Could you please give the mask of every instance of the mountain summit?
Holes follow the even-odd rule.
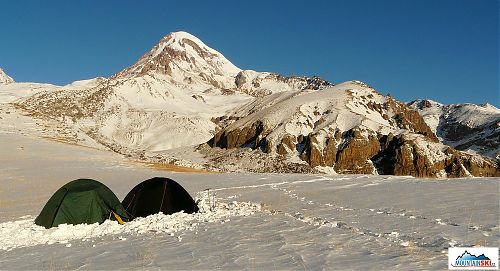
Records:
[[[198,38],[186,32],[179,31],[171,33],[161,39],[160,42],[138,60],[138,62],[122,71],[115,76],[117,78],[127,78],[148,75],[165,75],[179,81],[184,81],[189,83],[197,80],[206,82],[217,87],[223,87],[230,88],[234,82],[234,78],[241,70],[224,57],[221,53],[209,47]]]
[[[148,77],[154,77],[158,79],[165,79],[179,86],[183,85],[191,89],[223,89],[228,93],[238,91],[255,96],[261,96],[276,92],[298,89],[318,89],[331,84],[317,77],[286,77],[275,73],[263,72],[258,72],[251,70],[242,70],[232,63],[219,52],[211,48],[195,36],[186,32],[181,31],[171,33],[161,39],[150,51],[145,54],[134,64],[115,75],[113,79],[124,79]]]
[[[0,84],[9,84],[14,82],[14,81],[11,77],[6,74],[2,68],[0,68]]]
[[[498,162],[473,154],[464,153],[439,142],[433,123],[427,124],[419,113],[408,105],[380,93],[361,81],[351,81],[334,85],[318,77],[285,76],[275,73],[240,69],[217,51],[209,47],[198,38],[186,32],[173,32],[163,38],[134,64],[109,78],[68,85],[52,91],[41,91],[20,102],[20,106],[28,110],[34,115],[71,124],[82,136],[114,151],[138,159],[160,161],[178,161],[179,156],[189,160],[192,156],[176,152],[175,157],[165,156],[167,151],[195,149],[204,160],[203,165],[221,170],[243,170],[265,172],[313,172],[324,169],[341,173],[410,175],[429,177],[500,176]],[[498,144],[494,137],[491,141],[494,149]]]

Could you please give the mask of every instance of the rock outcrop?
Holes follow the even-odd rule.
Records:
[[[242,127],[241,129],[237,129],[229,131],[224,130],[216,134],[214,138],[210,142],[210,144],[215,146],[216,145],[222,148],[229,148],[244,147],[248,146],[249,147],[254,148],[259,145],[258,136],[263,130],[263,125],[261,122],[257,122],[249,127]]]
[[[380,144],[377,138],[373,135],[363,136],[359,130],[351,130],[342,144],[341,144],[337,153],[337,160],[334,167],[336,172],[344,174],[345,173],[352,173],[371,174],[377,171],[376,170],[371,160],[371,158],[377,154],[380,150]]]
[[[419,177],[467,177],[471,176],[482,177],[487,177],[500,176],[499,164],[494,161],[477,155],[468,154],[439,143],[428,142],[424,138],[413,135],[398,135],[391,137],[385,136],[381,138],[381,142],[385,147],[374,159],[376,166],[379,170],[379,174],[404,175],[409,175]]]
[[[277,92],[300,90],[317,90],[332,86],[331,83],[316,76],[311,77],[297,76],[291,76],[287,77],[275,73],[261,72],[257,72],[250,70],[242,70],[235,77],[235,90],[257,97],[262,97]]]
[[[382,174],[407,175],[424,177],[500,176],[499,165],[493,161],[479,156],[461,152],[440,143],[436,136],[417,111],[413,110],[403,103],[399,102],[388,96],[383,96],[361,82],[354,82],[314,92],[298,92],[294,94],[283,94],[284,98],[276,98],[279,102],[271,103],[264,99],[234,112],[235,118],[219,130],[209,143],[213,147],[219,147],[225,149],[248,148],[270,154],[276,154],[289,158],[298,157],[312,168],[319,166],[332,168],[339,174]]]

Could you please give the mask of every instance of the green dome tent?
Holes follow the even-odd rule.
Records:
[[[155,214],[161,211],[164,214],[170,214],[182,211],[189,213],[198,212],[198,206],[186,190],[178,183],[168,178],[159,177],[155,177],[142,182],[134,187],[127,195],[122,202],[122,204],[131,218],[140,217],[145,217],[152,214]]]
[[[85,223],[90,224],[103,222],[107,219],[115,219],[119,222],[128,221],[128,216],[120,202],[114,193],[107,187],[103,184],[97,181],[89,179],[77,179],[66,184],[56,191],[46,204],[39,215],[35,220],[35,224],[48,228],[57,226],[60,224],[80,224]]]

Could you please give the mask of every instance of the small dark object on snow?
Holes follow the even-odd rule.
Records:
[[[139,217],[144,217],[161,212],[167,215],[182,211],[186,213],[193,213],[198,211],[198,206],[186,190],[178,183],[168,178],[159,177],[155,177],[142,182],[136,186],[130,191],[122,202],[122,204],[128,213],[132,218]]]

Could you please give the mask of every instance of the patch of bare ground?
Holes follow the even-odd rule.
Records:
[[[216,172],[205,170],[207,169],[198,169],[187,167],[172,164],[155,162],[137,161],[133,161],[140,165],[149,168],[157,170],[167,171],[174,172],[195,173],[216,173]]]
[[[67,144],[69,145],[81,147],[88,148],[92,148],[87,146],[77,144],[77,142],[76,141],[65,138],[54,137],[46,136],[41,136],[42,139],[50,140],[50,141]]]
[[[131,164],[156,170],[175,172],[194,173],[216,173],[205,169],[199,169],[167,163],[147,161],[135,160],[126,158]],[[85,148],[94,149],[94,148],[87,146],[79,144],[75,141],[64,138],[52,137],[45,136],[41,138],[48,140],[59,143],[67,144],[73,146]]]

